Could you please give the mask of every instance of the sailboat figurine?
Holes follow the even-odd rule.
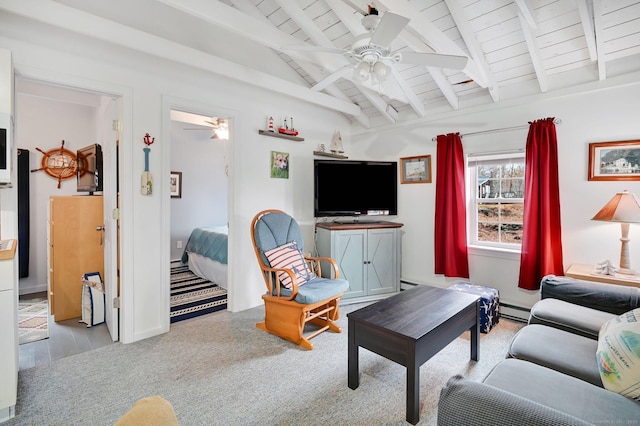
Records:
[[[344,153],[344,149],[342,143],[342,139],[339,131],[335,131],[333,135],[330,147],[330,151],[335,154],[340,153]]]

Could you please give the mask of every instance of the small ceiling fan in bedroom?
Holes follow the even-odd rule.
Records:
[[[341,78],[346,78],[360,84],[384,82],[392,72],[391,67],[399,63],[454,69],[455,70],[464,69],[469,59],[465,56],[460,56],[423,52],[391,51],[390,46],[411,20],[387,10],[381,18],[374,4],[368,5],[368,12],[361,9],[351,1],[343,0],[348,4],[363,15],[361,22],[367,32],[355,37],[349,49],[329,48],[320,46],[302,45],[288,46],[284,49],[317,52],[334,53],[347,56],[351,63],[337,70],[315,84],[311,89],[317,91],[321,90]],[[348,76],[352,70],[352,77]]]
[[[208,130],[213,132],[211,139],[216,139],[227,140],[228,136],[229,120],[224,118],[211,117],[213,118],[210,120],[202,120],[210,126],[203,125],[198,128],[187,128],[184,130]]]

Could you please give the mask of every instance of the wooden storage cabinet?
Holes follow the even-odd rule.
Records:
[[[360,299],[365,300],[372,299],[400,291],[400,230],[402,224],[391,222],[384,222],[368,223],[364,222],[347,224],[331,223],[323,223],[317,224],[316,244],[319,256],[333,258],[337,263],[341,277],[349,280],[350,288],[342,299]],[[329,267],[323,265],[323,269]]]

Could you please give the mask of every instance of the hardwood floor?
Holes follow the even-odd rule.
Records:
[[[50,315],[48,325],[50,338],[19,345],[19,369],[23,370],[34,367],[48,364],[56,360],[73,355],[106,346],[114,343],[105,324],[96,325],[87,329],[86,324],[79,322],[79,318],[56,322],[55,323]],[[21,295],[19,300],[26,300],[44,296],[46,297],[46,293]]]

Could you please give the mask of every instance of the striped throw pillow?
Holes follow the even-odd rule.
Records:
[[[299,286],[304,284],[310,280],[316,278],[315,274],[311,272],[297,244],[298,243],[294,241],[264,252],[272,268],[277,268],[292,269],[296,277]],[[278,276],[283,286],[290,289],[292,288],[293,284],[289,275],[285,272],[279,272]]]

